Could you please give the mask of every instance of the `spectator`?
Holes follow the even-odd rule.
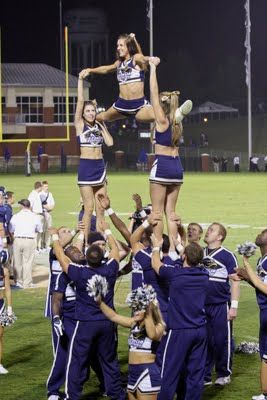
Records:
[[[44,220],[43,229],[42,239],[41,244],[43,250],[49,250],[50,238],[49,230],[52,226],[52,218],[51,213],[54,208],[55,204],[55,202],[52,193],[47,189],[49,189],[48,182],[43,180],[42,185],[42,190],[39,194],[42,203]]]
[[[227,158],[223,156],[221,159],[221,172],[227,172],[228,159]]]
[[[204,133],[204,147],[208,147],[208,143],[209,145],[208,141],[208,137],[207,133]]]
[[[240,172],[240,161],[239,156],[236,155],[233,159],[234,171],[236,172]]]
[[[7,146],[6,148],[5,146],[4,151],[4,156],[5,168],[5,172],[8,172],[8,166],[11,156],[10,152]]]
[[[200,135],[200,146],[203,147],[204,147],[205,138],[205,134],[202,132]]]
[[[34,288],[35,286],[32,281],[32,270],[36,245],[36,233],[42,233],[42,226],[37,215],[30,210],[31,204],[28,199],[23,199],[18,202],[21,206],[21,211],[15,214],[11,219],[9,227],[10,231],[14,234],[14,242],[13,246],[14,256],[14,267],[16,278],[16,286],[20,288]]]
[[[214,170],[214,172],[218,173],[219,171],[219,159],[217,155],[215,155],[212,159]]]
[[[145,151],[143,147],[140,151],[138,159],[138,162],[141,166],[141,170],[144,171],[147,169],[147,165],[148,161],[147,153]]]
[[[251,161],[251,171],[254,172],[260,172],[258,165],[259,157],[255,156],[252,156]]]
[[[40,193],[42,190],[42,186],[41,182],[38,181],[34,183],[34,190],[29,194],[28,199],[30,201],[30,205],[31,209],[38,217],[40,223],[43,228],[44,220],[42,202],[40,197]],[[37,246],[36,248],[38,252],[41,250],[41,245],[42,235],[39,233],[37,236]]]
[[[264,171],[267,172],[267,154],[264,158],[264,161],[265,167]]]

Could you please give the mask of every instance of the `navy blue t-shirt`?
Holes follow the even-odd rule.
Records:
[[[95,301],[94,298],[89,296],[87,290],[87,281],[97,274],[103,276],[107,279],[108,285],[108,292],[104,299],[105,303],[110,307],[114,309],[113,299],[114,297],[114,288],[119,268],[119,265],[117,261],[111,258],[108,262],[96,268],[93,268],[89,266],[82,266],[82,267],[72,264],[69,265],[68,272],[68,277],[75,283],[76,289],[76,319],[81,321],[100,320],[108,320],[101,311],[98,305]]]
[[[229,275],[236,273],[235,269],[238,267],[237,260],[234,254],[230,251],[222,247],[215,249],[211,250],[206,247],[204,250],[204,257],[203,262],[205,267],[209,274],[209,290],[206,302],[206,304],[218,304],[230,301],[231,295],[230,290]]]
[[[143,285],[144,281],[143,269],[138,261],[134,255],[132,258],[132,290],[134,290]],[[144,249],[144,252],[150,255],[152,250],[151,247],[148,247]]]
[[[259,259],[257,265],[257,274],[259,278],[260,279],[261,279],[263,283],[267,284],[267,255],[265,255]],[[258,304],[260,309],[264,309],[267,308],[267,295],[260,291],[261,290],[256,289],[256,295]]]
[[[197,328],[206,324],[205,308],[206,295],[207,297],[209,282],[209,276],[205,269],[201,267],[188,267],[178,268],[174,266],[164,265],[160,266],[159,274],[160,278],[169,280],[170,284],[169,293],[169,298],[167,324],[168,329],[178,329]]]
[[[64,294],[61,307],[62,307],[62,313],[63,317],[73,319],[75,319],[75,314],[76,294],[76,290],[74,284],[70,279],[66,273],[62,272],[57,277],[55,285],[54,292],[62,293]]]
[[[169,280],[161,277],[155,272],[151,265],[151,254],[147,254],[144,250],[141,250],[136,253],[135,257],[136,261],[140,264],[143,270],[144,279],[144,283],[152,286],[155,290],[157,295],[157,299],[159,303],[160,309],[162,313],[167,313],[169,294]],[[164,264],[171,263],[167,265],[174,265],[174,261],[169,257],[164,257],[162,261]]]

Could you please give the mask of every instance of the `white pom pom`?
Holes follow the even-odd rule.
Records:
[[[100,275],[96,275],[98,274],[94,275],[93,274],[92,278],[87,280],[86,290],[88,291],[88,295],[91,297],[95,297],[94,298],[95,301],[99,295],[102,295],[100,296],[105,297],[108,291],[108,284],[106,278]]]
[[[6,327],[12,325],[17,319],[17,318],[14,313],[13,313],[9,315],[8,314],[6,310],[4,310],[0,315],[0,324],[2,327]]]
[[[149,305],[151,302],[156,300],[157,296],[155,291],[151,285],[144,285],[141,287],[139,287],[128,294],[126,299],[126,303],[135,311],[137,311],[146,310]]]
[[[257,248],[257,247],[254,243],[247,241],[245,243],[241,244],[238,245],[236,251],[241,255],[243,255],[247,257],[251,257],[255,252]]]

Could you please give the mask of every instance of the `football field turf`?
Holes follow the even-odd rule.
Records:
[[[267,226],[267,174],[262,173],[248,174],[243,173],[237,174],[231,173],[221,174],[186,173],[184,178],[185,182],[181,190],[176,212],[181,215],[183,223],[198,222],[205,226],[214,221],[222,222],[229,230],[224,245],[234,251],[237,245],[247,240],[253,241],[257,233]],[[0,400],[40,400],[46,398],[45,384],[52,362],[52,357],[49,321],[43,317],[45,289],[13,291],[14,310],[18,318],[14,326],[5,329],[3,362],[10,374],[0,376]],[[20,175],[1,175],[0,184],[15,192],[16,200],[27,197],[35,181],[47,179],[56,202],[56,207],[53,213],[54,226],[67,225],[75,228],[79,206],[79,192],[74,174],[25,177]],[[225,388],[207,387],[204,392],[203,399],[226,399],[237,400],[250,399],[252,395],[260,393],[258,376],[259,368],[259,355],[235,354],[234,359],[232,383]],[[142,197],[144,206],[149,202],[148,174],[126,173],[110,173],[108,179],[108,192],[111,199],[111,206],[116,212],[121,213],[121,218],[127,223],[128,214],[133,210],[132,193],[139,193]],[[258,331],[258,308],[256,304],[254,289],[242,282],[240,304],[237,318],[234,324],[234,334],[236,345],[243,341],[257,341]],[[129,288],[129,276],[117,282],[115,298],[118,312],[130,314],[125,304],[125,298]],[[119,328],[119,358],[123,375],[127,373],[127,329]],[[85,387],[83,399],[99,399],[97,382],[93,374]],[[255,266],[258,253],[250,260]]]

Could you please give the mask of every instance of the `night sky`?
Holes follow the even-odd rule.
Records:
[[[199,101],[211,100],[221,102],[234,102],[246,97],[244,61],[245,19],[244,0],[154,0],[154,55],[158,55],[162,60],[159,71],[160,89],[179,89],[187,97],[191,97]],[[2,34],[2,62],[42,62],[56,67],[60,66],[59,47],[59,11],[58,0],[36,0],[10,1],[2,0],[0,14]],[[100,0],[96,1],[84,0],[62,0],[64,10],[80,7],[96,7],[106,10],[108,17],[108,27],[110,31],[110,49],[115,51],[116,38],[121,33],[135,32],[145,55],[149,52],[149,34],[145,27],[145,14],[146,0]],[[252,44],[252,93],[254,101],[267,95],[267,53],[266,49],[267,27],[266,21],[267,13],[267,0],[251,0]],[[110,81],[116,93],[117,87],[114,78],[109,77]],[[110,63],[115,61],[111,51]]]

